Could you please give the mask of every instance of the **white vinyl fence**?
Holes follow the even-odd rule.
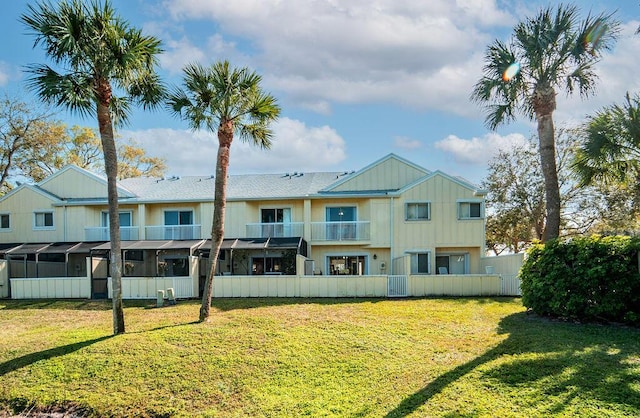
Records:
[[[509,296],[521,296],[519,272],[524,260],[524,253],[519,253],[517,254],[513,254],[485,257],[481,258],[481,265],[487,272],[491,272],[495,274],[499,274],[501,278],[501,284],[500,295]]]

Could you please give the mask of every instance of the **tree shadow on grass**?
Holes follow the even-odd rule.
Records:
[[[448,387],[476,369],[502,357],[511,355],[527,357],[498,365],[483,372],[482,378],[485,382],[537,390],[545,402],[545,415],[561,414],[576,397],[592,399],[607,403],[620,405],[636,413],[640,410],[640,374],[638,370],[640,362],[640,330],[626,327],[555,322],[521,313],[503,318],[499,325],[499,333],[509,334],[508,338],[486,353],[439,376],[429,384],[403,400],[398,406],[388,413],[386,417],[403,417],[414,412]]]
[[[61,346],[55,347],[42,351],[32,353],[0,363],[0,378],[6,374],[28,366],[42,360],[48,360],[57,357],[66,355],[91,345],[108,339],[112,337],[112,335],[108,335],[92,339],[78,342]]]

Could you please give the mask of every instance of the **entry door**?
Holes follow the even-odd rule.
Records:
[[[109,264],[107,258],[92,257],[91,289],[92,299],[104,299],[108,298],[108,270]]]

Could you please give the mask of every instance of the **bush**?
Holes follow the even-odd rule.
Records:
[[[536,244],[531,247],[520,272],[523,304],[528,308],[539,314],[590,321],[599,320],[640,324],[640,280],[638,252],[640,248],[640,239],[620,236],[610,237],[593,236],[563,241],[555,240],[545,244]]]

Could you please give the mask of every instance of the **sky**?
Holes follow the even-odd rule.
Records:
[[[557,2],[484,0],[162,0],[111,0],[120,15],[144,33],[161,38],[164,52],[159,58],[159,72],[169,87],[181,84],[183,66],[196,62],[206,66],[226,58],[233,66],[250,68],[262,75],[262,88],[276,97],[283,111],[273,127],[275,141],[268,152],[235,140],[231,148],[230,174],[330,171],[349,171],[361,169],[392,152],[429,170],[440,170],[478,184],[486,177],[488,164],[498,151],[523,142],[535,135],[535,124],[523,117],[492,132],[486,126],[484,109],[469,99],[474,84],[481,78],[485,49],[497,39],[508,42],[514,26],[523,18],[535,15],[541,8]],[[626,93],[640,92],[640,35],[634,35],[640,23],[640,0],[584,0],[574,2],[584,15],[615,12],[614,17],[621,22],[621,33],[613,49],[604,55],[596,67],[599,77],[594,94],[586,99],[559,91],[554,119],[556,126],[573,126],[603,107],[623,101]],[[207,175],[215,172],[217,141],[214,133],[190,130],[188,124],[162,109],[152,112],[134,111],[129,125],[119,131],[121,138],[134,140],[151,155],[164,158],[168,166],[167,175]],[[2,1],[0,17],[0,93],[35,102],[35,97],[26,87],[25,65],[50,62],[19,20],[32,0]],[[95,119],[81,119],[60,108],[56,118],[68,124],[98,128]]]

